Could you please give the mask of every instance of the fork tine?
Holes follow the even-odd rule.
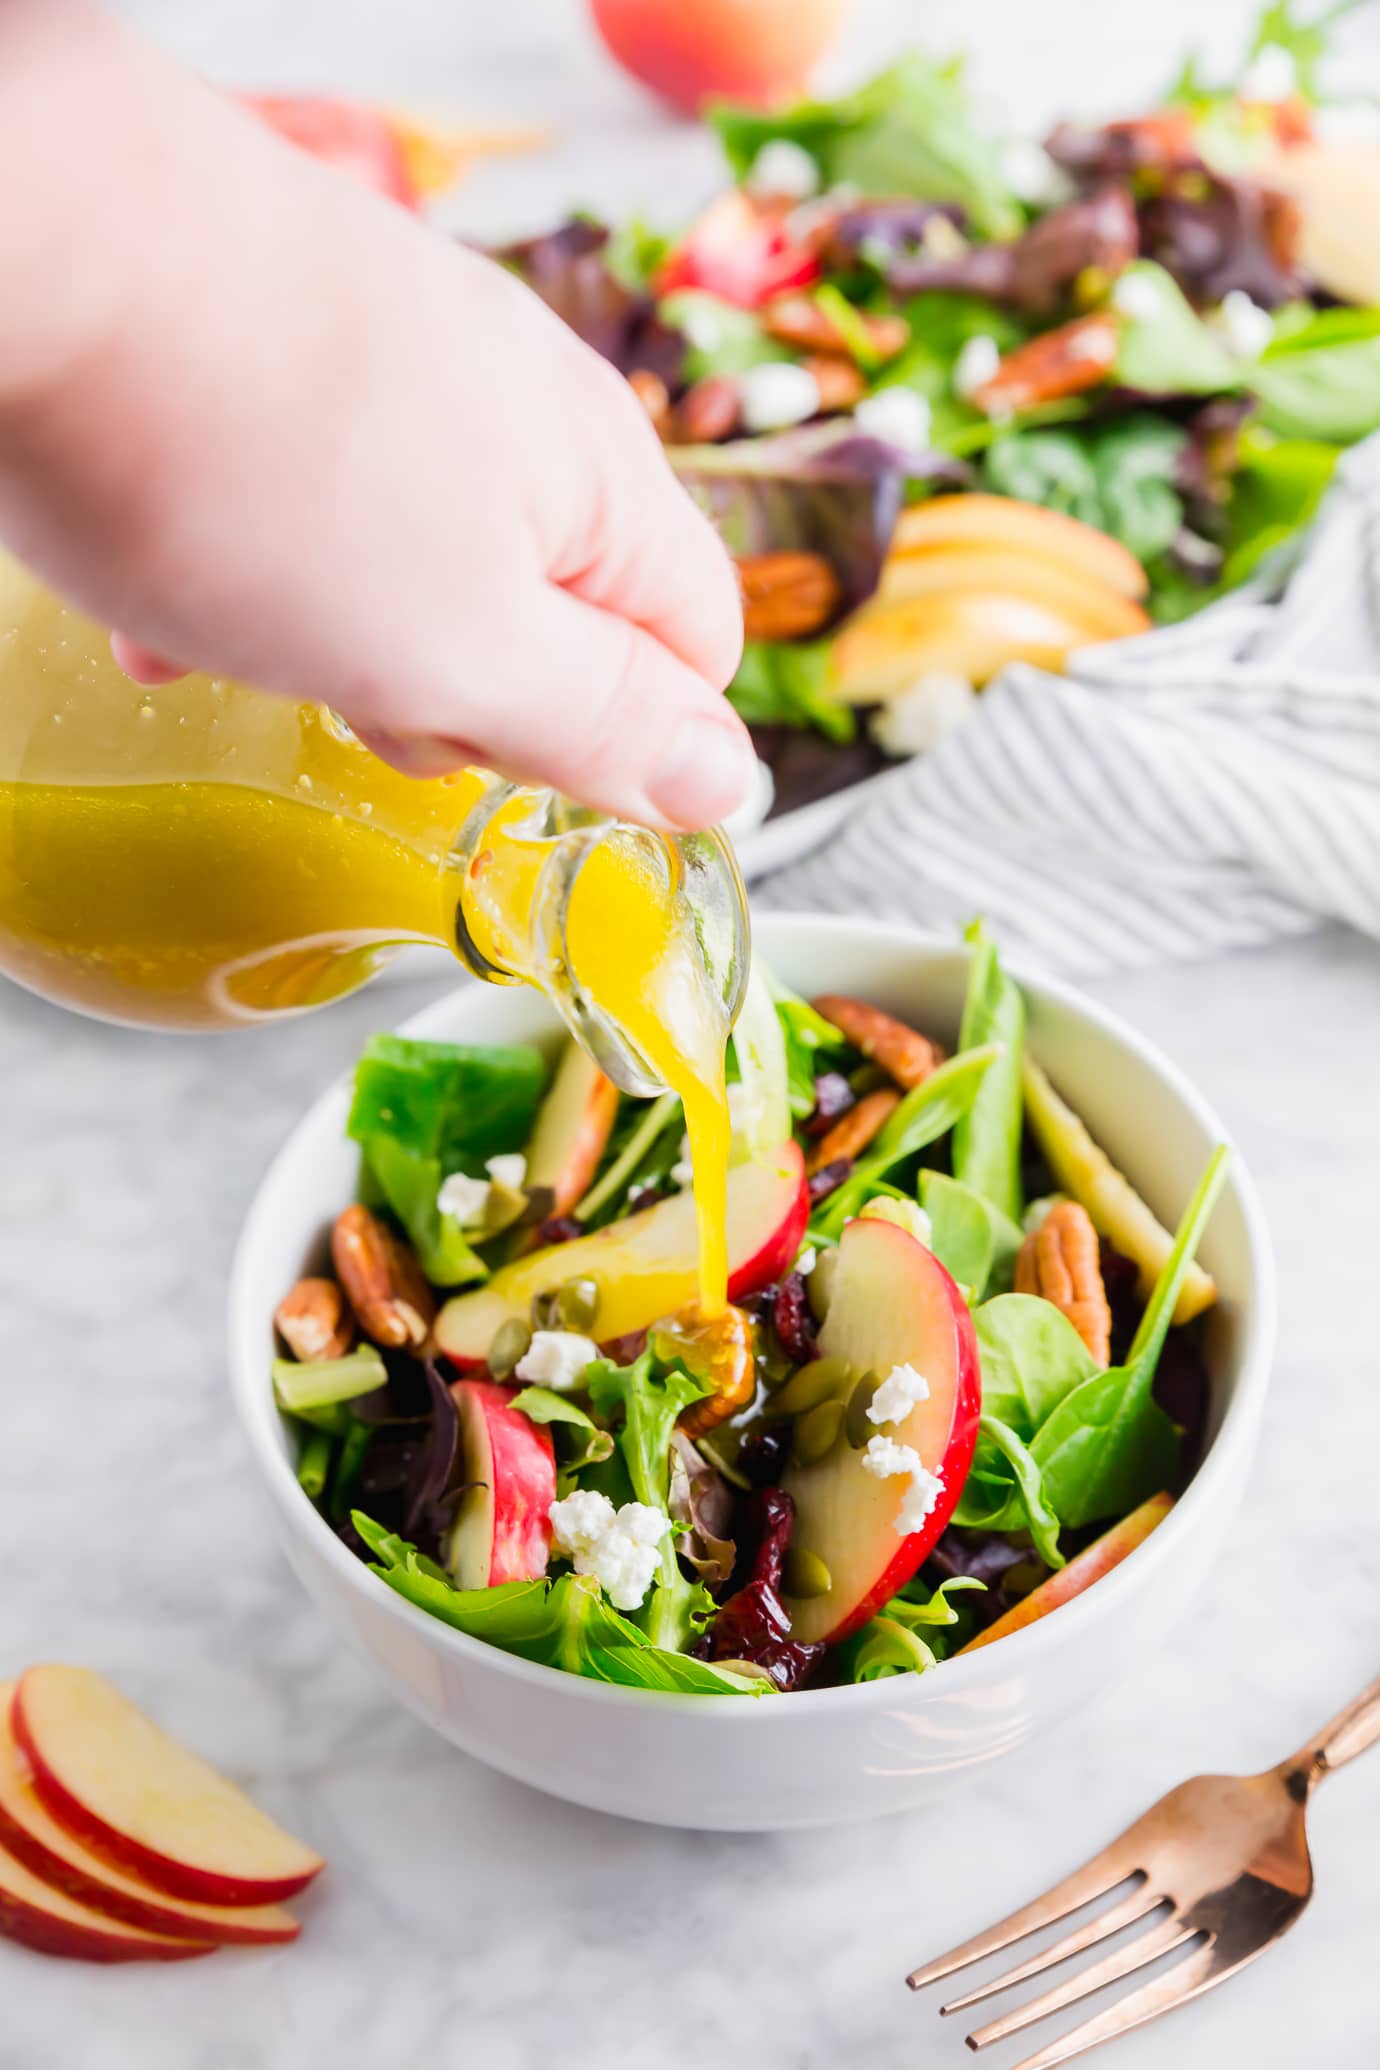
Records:
[[[1155,1894],[1149,1882],[1144,1881],[1119,1903],[1097,1914],[1082,1926],[1011,1969],[998,1975],[943,2005],[940,2009],[942,2015],[954,2014],[1029,1979],[1083,1951],[1155,1911],[1165,1900]]]
[[[1209,1945],[1033,2054],[1013,2066],[1013,2070],[1052,2070],[1108,2040],[1118,2037],[1195,1998],[1244,1966],[1243,1962],[1216,1964],[1214,1947]],[[1267,1941],[1255,1953],[1262,1953]]]
[[[1134,1827],[1055,1886],[990,1928],[912,1972],[906,1981],[916,1991],[1045,1927],[1052,1925],[1069,1913],[1106,1894],[1141,1868],[1127,1848],[1134,1835]]]
[[[969,2034],[968,2045],[977,2051],[1014,2033],[1116,1981],[1131,1974],[1197,1936],[1197,1929],[1184,1925],[1180,1917],[1170,1915],[1164,1922],[1026,2003]]]

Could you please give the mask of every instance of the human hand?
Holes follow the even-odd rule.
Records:
[[[90,274],[74,334],[9,383],[0,344],[0,532],[52,582],[125,635],[116,650],[134,674],[159,670],[156,655],[333,706],[400,765],[428,774],[473,759],[651,824],[704,825],[738,803],[753,774],[748,735],[719,694],[737,664],[742,612],[727,555],[675,480],[628,386],[508,274],[315,164],[83,6],[59,0],[51,14],[20,5],[30,25],[26,106],[62,90],[62,135],[86,137],[83,164],[109,163],[101,224],[86,223],[54,221],[66,267]],[[6,298],[43,292],[7,252],[0,230],[0,279]],[[41,122],[29,121],[28,150],[42,154]],[[0,84],[0,137],[10,112]]]

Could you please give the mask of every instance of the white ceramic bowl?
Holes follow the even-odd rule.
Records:
[[[589,1807],[673,1826],[752,1830],[816,1825],[913,1808],[946,1792],[952,1772],[997,1759],[1096,1697],[1163,1637],[1207,1574],[1237,1509],[1262,1414],[1274,1338],[1274,1279],[1269,1243],[1252,1181],[1236,1158],[1201,1251],[1222,1292],[1208,1342],[1214,1389],[1208,1449],[1197,1475],[1165,1523],[1113,1573],[1057,1612],[997,1644],[918,1676],[754,1700],[701,1698],[617,1689],[522,1661],[451,1630],[399,1598],[343,1547],[299,1491],[271,1390],[272,1312],[287,1284],[320,1253],[322,1234],[353,1188],[356,1157],[344,1134],[349,1089],[342,1081],[317,1102],[280,1152],[255,1199],[237,1254],[230,1299],[230,1357],[235,1396],[295,1569],[328,1618],[403,1700],[452,1742],[505,1773]],[[1167,1223],[1176,1221],[1222,1125],[1169,1062],[1116,1019],[1065,987],[1015,969],[1029,996],[1032,1050]],[[950,1040],[960,1017],[967,953],[902,927],[847,919],[768,915],[757,923],[757,945],[775,972],[806,995],[826,988],[863,996]],[[496,1042],[548,1038],[554,1019],[535,994],[468,986],[407,1024],[411,1035]]]

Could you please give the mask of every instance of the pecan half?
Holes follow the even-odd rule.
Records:
[[[803,352],[854,357],[853,339],[846,336],[826,309],[820,307],[811,296],[795,293],[779,296],[766,306],[763,316],[763,328],[769,336]],[[892,314],[873,315],[856,311],[858,331],[866,336],[870,351],[879,359],[893,359],[909,343],[910,327],[905,318]]]
[[[1033,338],[1005,355],[991,378],[974,391],[972,399],[980,409],[990,414],[1014,412],[1084,392],[1104,382],[1115,369],[1121,327],[1115,315],[1098,311]]]
[[[802,551],[778,551],[747,556],[736,563],[743,594],[746,638],[757,642],[806,637],[821,631],[833,617],[841,600],[841,584],[831,565],[821,555]]]
[[[628,374],[629,385],[641,403],[659,437],[667,439],[671,423],[671,402],[666,382],[654,371],[637,367]]]
[[[724,375],[708,375],[694,383],[675,405],[671,414],[669,436],[673,443],[695,444],[716,442],[732,437],[741,427],[741,404],[736,380]]]
[[[1100,1265],[1098,1235],[1084,1207],[1068,1199],[1054,1204],[1038,1228],[1025,1237],[1016,1261],[1014,1283],[1016,1292],[1039,1296],[1055,1305],[1069,1320],[1090,1353],[1103,1367],[1109,1363],[1111,1316]]]
[[[435,1298],[413,1253],[379,1218],[358,1203],[341,1212],[332,1230],[332,1255],[335,1268],[363,1334],[384,1348],[418,1350],[428,1342],[436,1310]]]
[[[339,1284],[325,1277],[306,1277],[299,1281],[279,1303],[274,1319],[276,1328],[294,1357],[301,1363],[315,1363],[343,1357],[350,1349],[355,1337],[355,1323]]]
[[[818,413],[827,415],[852,409],[865,396],[867,385],[864,375],[851,360],[825,355],[809,355],[800,364],[813,377],[818,393]]]
[[[891,1086],[867,1094],[845,1113],[814,1146],[807,1163],[807,1170],[812,1176],[840,1158],[856,1159],[879,1132],[900,1101],[900,1093]]]
[[[864,1001],[844,995],[824,995],[813,1001],[816,1011],[833,1024],[863,1055],[879,1064],[898,1085],[907,1090],[923,1082],[945,1059],[944,1048],[900,1021]]]
[[[711,1392],[691,1405],[680,1419],[679,1428],[692,1438],[697,1438],[752,1402],[756,1390],[755,1335],[752,1320],[742,1309],[729,1305],[718,1318],[708,1321],[692,1318],[685,1340],[685,1361],[688,1370],[710,1387]]]

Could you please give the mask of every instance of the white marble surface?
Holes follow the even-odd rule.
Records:
[[[307,2064],[471,2070],[697,2070],[706,2062],[757,2070],[956,2070],[968,2052],[900,1982],[913,1961],[986,1922],[1091,1852],[1165,1786],[1197,1768],[1258,1766],[1282,1753],[1380,1669],[1380,1418],[1373,1325],[1380,1125],[1374,1070],[1380,950],[1339,934],[1220,964],[1107,981],[1097,991],[1156,1037],[1218,1102],[1261,1182],[1282,1262],[1281,1356],[1259,1466],[1227,1553],[1169,1649],[1060,1738],[967,1785],[943,1814],[858,1830],[757,1839],[648,1831],[569,1809],[484,1772],[428,1734],[333,1648],[280,1559],[227,1398],[220,1333],[227,1260],[256,1177],[297,1111],[372,1029],[420,1004],[426,985],[371,995],[280,1031],[193,1043],[79,1023],[8,989],[0,993],[0,1457],[0,1669],[61,1657],[107,1668],[172,1728],[237,1775],[330,1858],[300,1945],[167,1970],[94,1971],[0,1947],[0,2070],[303,2070]],[[539,220],[558,197],[670,203],[709,176],[691,133],[658,122],[599,62],[569,3],[303,0],[144,0],[125,10],[220,76],[427,94],[487,111],[561,118],[566,150],[473,190],[461,214],[486,228]],[[1380,1998],[1374,1965],[1380,1753],[1328,1784],[1312,1815],[1320,1894],[1290,1943],[1245,1978],[1106,2058],[1126,2067],[1370,2070],[1380,2056]],[[981,43],[983,78],[1039,110],[1131,100],[1209,11],[1180,0],[1130,12],[1076,0],[938,0],[926,7],[863,5],[841,71],[881,53],[905,26]],[[1226,47],[1248,6],[1214,0],[1212,33]]]

